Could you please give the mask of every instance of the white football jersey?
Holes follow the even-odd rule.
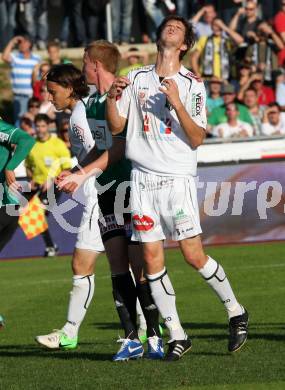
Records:
[[[119,115],[128,119],[126,146],[126,157],[131,160],[134,168],[147,172],[159,175],[179,176],[196,175],[197,165],[197,151],[191,147],[185,132],[181,126],[174,109],[169,104],[164,93],[159,90],[161,83],[153,65],[131,71],[128,76],[131,83],[124,91],[117,103]],[[204,84],[182,65],[180,71],[173,76],[165,78],[173,79],[177,84],[181,101],[192,119],[197,125],[205,129],[207,125],[206,112],[206,93]]]
[[[71,145],[72,153],[76,156],[79,163],[83,160],[88,153],[93,147],[95,143],[94,139],[87,120],[86,115],[85,105],[84,105],[83,101],[78,101],[73,109],[72,114],[70,118],[69,135]]]

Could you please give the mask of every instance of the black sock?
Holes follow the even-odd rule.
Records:
[[[137,293],[142,309],[144,315],[146,320],[147,326],[147,337],[151,337],[157,335],[155,336],[161,337],[159,326],[159,313],[157,308],[153,300],[150,289],[148,281],[137,282]]]
[[[117,311],[119,315],[123,329],[124,329],[126,338],[134,339],[138,339],[138,335],[137,331],[136,320],[137,313],[136,312],[136,303],[137,297],[136,288],[130,272],[124,274],[112,275],[113,295]]]
[[[44,240],[46,247],[53,247],[54,245],[53,241],[50,234],[49,230],[48,229],[42,233],[41,234]]]

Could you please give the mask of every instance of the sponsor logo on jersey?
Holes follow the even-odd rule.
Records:
[[[196,116],[201,115],[202,110],[203,106],[203,97],[200,91],[199,93],[195,94],[197,93],[192,94],[192,116]]]
[[[202,82],[202,79],[192,72],[190,71],[186,74],[186,78],[187,77],[191,79],[194,79],[199,82]]]
[[[137,214],[136,214],[132,217],[134,228],[135,230],[140,231],[150,231],[154,226],[154,222],[152,218],[148,216],[144,215],[140,216]]]
[[[172,122],[170,118],[166,118],[163,120],[161,120],[160,125],[160,133],[163,134],[171,134],[172,130],[171,127]]]
[[[0,133],[0,142],[7,142],[9,139],[9,134],[1,132]]]
[[[73,123],[72,130],[74,134],[79,140],[82,144],[83,143],[85,142],[84,131],[81,127],[75,124],[74,125]]]

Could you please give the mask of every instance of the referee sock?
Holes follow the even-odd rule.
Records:
[[[151,291],[152,296],[155,303],[161,315],[165,322],[165,324],[169,330],[171,339],[178,340],[185,340],[185,333],[181,325],[178,315],[176,307],[176,298],[175,293],[170,280],[167,273],[167,271],[164,267],[163,270],[158,273],[150,275],[148,273],[146,276],[148,280]]]
[[[93,297],[95,288],[95,284],[94,275],[89,275],[85,276],[79,275],[73,275],[73,287],[70,293],[70,297],[68,311],[67,321],[62,329],[66,335],[70,338],[75,338],[78,334],[79,328],[85,316],[90,303]]]
[[[224,305],[227,311],[229,318],[243,314],[244,310],[242,306],[238,302],[235,296],[222,266],[213,259],[208,256],[208,260],[204,267],[199,270],[199,272],[210,286],[212,287]]]
[[[140,304],[143,311],[147,326],[147,337],[157,336],[160,337],[159,320],[159,313],[157,308],[153,300],[148,282],[146,280],[142,282],[137,282],[137,293]]]
[[[113,296],[116,308],[123,328],[125,333],[125,337],[133,340],[138,338],[137,328],[136,321],[137,314],[136,313],[136,305],[137,297],[136,288],[132,277],[130,272],[126,272],[128,273],[112,275]]]

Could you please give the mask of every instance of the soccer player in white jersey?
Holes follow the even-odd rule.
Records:
[[[63,328],[50,334],[36,337],[36,341],[40,344],[52,349],[72,349],[76,348],[78,341],[78,331],[94,294],[95,284],[94,268],[97,257],[104,249],[98,224],[98,205],[97,194],[95,184],[95,177],[90,177],[84,184],[84,193],[86,197],[84,209],[72,259],[73,281],[73,287],[70,296],[68,310],[67,321]],[[84,98],[88,96],[89,89],[84,76],[78,69],[71,64],[53,66],[47,75],[47,85],[49,93],[52,97],[52,100],[57,110],[70,109],[72,113],[70,120],[69,136],[73,152],[77,158],[79,163],[83,161],[88,153],[93,147],[95,142],[89,127],[86,116],[84,102]],[[106,169],[104,164],[97,168]]]
[[[191,348],[191,342],[182,327],[176,309],[175,294],[164,264],[163,242],[167,236],[178,241],[181,251],[187,263],[195,268],[217,294],[223,303],[228,314],[230,333],[228,348],[231,352],[238,350],[246,341],[248,329],[248,313],[236,299],[222,266],[215,260],[204,253],[200,235],[201,231],[198,209],[196,188],[194,181],[197,167],[196,150],[205,138],[206,120],[205,104],[206,96],[204,84],[181,64],[182,58],[194,43],[194,33],[191,25],[182,17],[171,15],[163,20],[157,31],[157,43],[158,53],[155,65],[141,68],[130,72],[127,78],[123,77],[116,78],[108,94],[106,110],[109,127],[113,134],[121,133],[127,121],[126,157],[132,161],[133,167],[132,173],[131,202],[133,229],[133,239],[143,242],[145,265],[154,300],[170,332],[169,348],[165,358],[168,362],[177,360]]]

